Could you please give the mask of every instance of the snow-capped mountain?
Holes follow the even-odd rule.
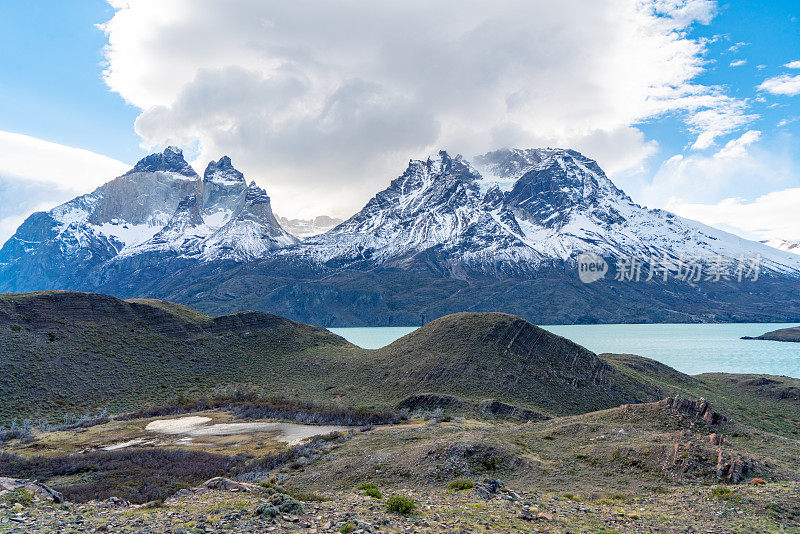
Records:
[[[44,284],[67,275],[81,276],[109,261],[145,253],[152,255],[184,255],[207,261],[218,259],[233,259],[241,261],[262,257],[273,250],[293,244],[298,240],[282,229],[272,213],[269,198],[254,182],[248,185],[242,174],[233,167],[228,157],[210,163],[202,180],[185,160],[180,149],[171,146],[161,153],[151,154],[141,160],[128,172],[101,186],[91,193],[76,198],[49,211],[32,214],[0,250],[0,265],[6,278],[14,277]]]
[[[513,218],[502,206],[494,210],[490,200],[479,188],[480,176],[461,156],[452,157],[443,151],[425,161],[412,160],[403,174],[392,182],[388,188],[378,194],[357,214],[328,232],[305,242],[302,252],[319,261],[390,263],[403,267],[420,254],[445,261],[450,264],[476,267],[482,265],[498,266],[536,262],[539,256],[520,240],[520,231]]]
[[[795,254],[800,254],[800,241],[787,240],[778,238],[774,238],[768,240],[762,241],[765,245],[781,250]]]
[[[316,217],[312,219],[291,219],[275,214],[279,222],[284,229],[293,235],[302,238],[310,237],[322,234],[341,224],[344,220],[333,217],[322,215]]]
[[[800,258],[660,210],[651,210],[638,205],[612,183],[596,162],[570,149],[496,150],[474,159],[474,164],[442,152],[426,161],[412,160],[404,173],[370,201],[360,212],[326,234],[307,240],[304,253],[321,262],[365,262],[404,266],[415,260],[429,261],[434,257],[457,270],[461,265],[485,271],[499,268],[504,271],[532,270],[546,262],[570,260],[587,251],[608,258],[634,257],[646,260],[677,261],[681,258],[707,260],[719,256],[731,259],[761,256],[765,267],[779,272],[799,272]]]
[[[229,259],[237,261],[246,261],[262,257],[274,250],[295,244],[298,240],[283,229],[274,216],[268,195],[252,181],[248,186],[242,173],[234,168],[230,159],[226,156],[215,162],[210,162],[205,171],[197,193],[190,194],[179,203],[173,215],[164,227],[150,239],[127,248],[120,253],[120,259],[143,254],[171,254],[206,261]]]
[[[732,235],[664,211],[642,208],[614,185],[595,162],[575,151],[560,149],[499,150],[468,160],[443,151],[427,159],[410,161],[406,170],[353,216],[325,233],[300,240],[287,232],[276,219],[266,192],[244,177],[226,156],[209,164],[200,178],[175,147],[146,157],[130,171],[89,193],[48,211],[32,214],[0,250],[0,291],[26,291],[38,289],[76,289],[129,297],[156,297],[188,304],[210,313],[228,313],[246,308],[268,311],[313,324],[346,326],[371,325],[404,325],[458,311],[507,311],[541,324],[580,322],[800,321],[800,305],[794,297],[800,287],[800,256]],[[694,278],[692,284],[675,276],[640,284],[612,276],[588,285],[580,283],[574,259],[590,251],[618,267],[627,259],[638,259],[646,278],[648,259],[678,265],[682,258],[712,266],[714,260],[760,259],[761,277],[756,280]]]

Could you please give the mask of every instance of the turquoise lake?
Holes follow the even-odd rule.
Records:
[[[783,375],[800,378],[800,343],[747,340],[738,339],[743,336],[756,336],[768,331],[798,325],[779,323],[728,323],[724,324],[645,324],[581,325],[554,325],[541,327],[567,338],[597,353],[607,352],[636,354],[654,359],[685,373],[696,374],[707,372],[758,373]],[[417,327],[372,327],[368,328],[333,328],[329,330],[359,346],[370,349],[380,348],[413,331]]]

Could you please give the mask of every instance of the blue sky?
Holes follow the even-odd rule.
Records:
[[[0,46],[4,52],[0,57],[0,129],[29,135],[65,145],[83,148],[129,162],[135,162],[143,152],[132,126],[140,110],[125,103],[119,95],[110,91],[102,79],[103,48],[107,38],[95,25],[110,19],[114,11],[107,2],[99,0],[71,2],[41,0],[31,2],[8,2],[0,10]]]
[[[0,163],[0,242],[31,210],[44,209],[95,187],[148,152],[170,143],[185,146],[197,167],[225,152],[271,193],[277,212],[290,216],[349,215],[402,170],[409,157],[418,157],[442,147],[470,155],[502,146],[570,145],[597,159],[619,185],[638,202],[679,212],[752,238],[800,238],[800,218],[779,213],[787,198],[800,200],[800,98],[791,87],[800,69],[783,66],[800,59],[800,4],[790,1],[713,3],[706,0],[654,1],[654,18],[629,11],[643,27],[631,36],[623,0],[565,2],[557,12],[548,2],[509,2],[508,13],[493,3],[447,10],[447,2],[391,4],[343,3],[337,11],[323,3],[305,12],[277,3],[249,0],[223,1],[87,0],[83,2],[5,2],[0,13]],[[652,110],[653,95],[662,95],[665,87],[696,91],[710,109],[692,106],[673,94]],[[438,7],[449,16],[447,28],[423,22],[436,16]],[[673,21],[653,36],[658,16]],[[655,72],[638,75],[625,70],[646,70],[651,61]],[[649,75],[659,90],[648,95]],[[768,79],[780,80],[779,86],[760,86]],[[665,34],[670,39],[660,54],[659,43]],[[516,16],[529,8],[537,17]],[[665,81],[657,72],[675,70]],[[630,106],[618,95],[631,93]],[[559,33],[538,41],[555,27]],[[23,161],[29,147],[33,164]],[[544,82],[564,79],[564,86]],[[704,132],[713,140],[699,143]],[[575,26],[575,37],[563,26]]]

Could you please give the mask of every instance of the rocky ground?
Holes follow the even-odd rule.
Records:
[[[800,532],[800,475],[797,440],[742,425],[718,413],[705,401],[675,397],[654,403],[622,406],[597,412],[525,423],[441,417],[417,418],[398,424],[371,426],[328,436],[313,447],[305,443],[292,448],[259,430],[250,435],[214,436],[210,442],[159,443],[106,451],[102,445],[141,438],[152,420],[113,421],[72,432],[41,432],[26,440],[10,440],[0,450],[1,472],[11,477],[0,478],[0,533],[73,533],[80,532],[178,534],[287,532],[310,533],[471,533],[538,532],[586,533],[667,532]],[[224,412],[200,412],[219,425],[234,423]],[[282,461],[263,462],[276,454]]]
[[[137,533],[245,533],[278,532],[316,533],[339,532],[345,533],[370,532],[401,533],[410,532],[494,533],[529,532],[619,532],[800,532],[800,483],[752,485],[670,488],[667,493],[628,496],[620,494],[597,495],[591,498],[580,498],[571,495],[539,494],[533,489],[511,489],[481,482],[471,490],[433,489],[381,489],[381,498],[369,497],[359,490],[327,492],[297,497],[303,499],[300,510],[294,500],[281,493],[269,495],[269,490],[244,491],[235,487],[213,489],[202,487],[182,491],[162,504],[134,505],[118,500],[80,504],[58,504],[38,499],[28,505],[3,503],[0,513],[0,532],[19,533],[74,533],[78,532]],[[387,511],[387,501],[396,493],[413,499],[417,508],[405,515]],[[269,503],[288,502],[291,513],[282,513]]]

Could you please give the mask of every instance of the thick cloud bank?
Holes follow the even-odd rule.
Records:
[[[269,188],[278,210],[293,215],[347,215],[404,168],[406,160],[442,148],[469,155],[504,146],[568,145],[593,156],[612,173],[636,169],[655,148],[635,127],[640,121],[667,113],[678,113],[695,136],[695,148],[709,147],[715,139],[748,123],[745,102],[727,96],[720,88],[700,86],[692,81],[703,70],[705,43],[686,36],[692,24],[709,22],[717,6],[708,0],[575,0],[443,1],[411,0],[396,2],[307,0],[295,2],[255,0],[111,0],[117,12],[103,28],[108,36],[106,81],[111,88],[142,110],[135,127],[149,148],[173,143],[197,148],[197,165],[227,153],[253,178]]]

